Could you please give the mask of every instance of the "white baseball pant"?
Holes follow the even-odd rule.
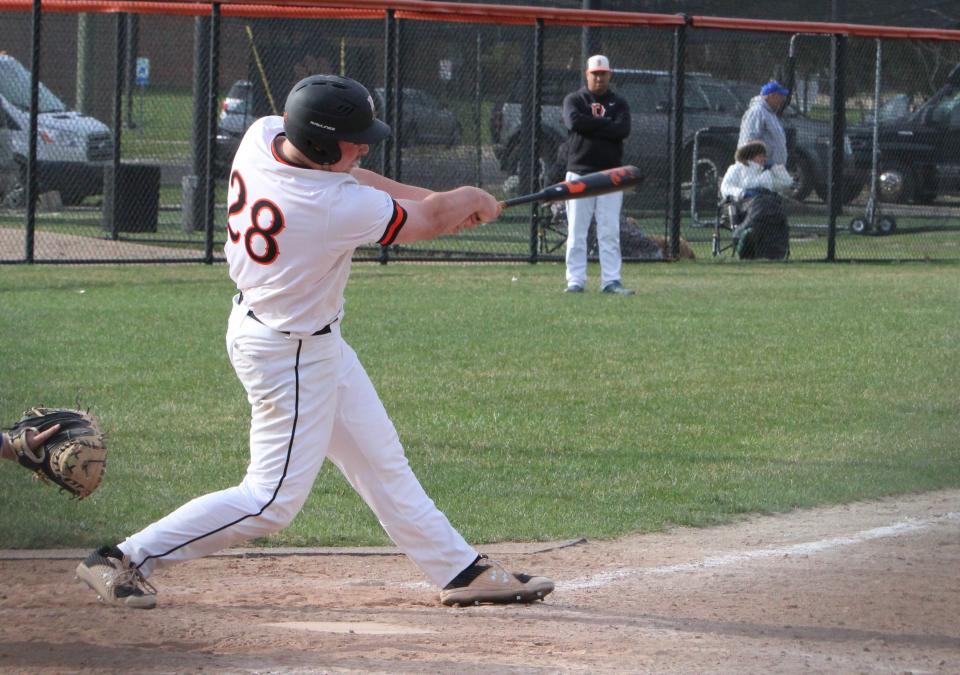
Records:
[[[164,564],[202,557],[232,545],[281,530],[291,522],[305,502],[325,457],[329,457],[376,515],[388,535],[436,585],[443,587],[478,556],[430,499],[411,470],[396,431],[355,352],[341,337],[337,322],[326,335],[287,335],[269,328],[247,315],[247,308],[235,302],[228,324],[227,349],[231,362],[247,393],[252,410],[249,466],[241,485],[196,498],[118,545],[145,576]]]
[[[566,205],[568,225],[566,244],[566,281],[568,286],[574,284],[585,288],[587,276],[587,239],[592,216],[596,217],[598,243],[601,272],[601,289],[613,281],[619,281],[621,273],[620,226],[620,213],[624,194],[620,191],[604,195],[567,201]],[[567,171],[566,180],[579,178],[580,174]]]

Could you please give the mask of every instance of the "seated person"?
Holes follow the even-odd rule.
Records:
[[[721,196],[733,205],[730,224],[736,252],[742,258],[784,259],[789,255],[789,230],[781,196],[793,183],[792,178],[783,165],[766,166],[766,148],[762,142],[752,141],[739,148],[735,156],[737,161],[729,167],[721,183]]]
[[[737,149],[735,156],[735,163],[728,168],[721,182],[721,195],[726,199],[737,202],[754,197],[759,189],[763,189],[781,194],[791,187],[793,180],[783,164],[779,164],[768,168],[766,147],[762,141],[752,141]]]

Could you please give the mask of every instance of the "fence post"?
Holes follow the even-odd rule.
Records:
[[[670,140],[669,154],[670,170],[669,207],[669,257],[676,260],[679,256],[679,243],[681,231],[681,199],[683,132],[685,73],[685,52],[686,30],[689,18],[684,15],[685,22],[674,29],[673,56],[673,89],[671,93],[670,120],[668,136]]]
[[[112,171],[103,179],[112,181],[109,194],[113,197],[104,201],[104,207],[109,209],[108,220],[110,227],[109,239],[118,240],[118,219],[120,196],[119,190],[122,141],[122,116],[126,42],[126,15],[118,12],[115,16],[115,65],[114,82]],[[107,195],[108,188],[104,184],[104,195]]]
[[[529,174],[529,183],[526,187],[526,192],[531,193],[537,191],[541,172],[539,159],[541,128],[541,110],[543,67],[543,38],[544,24],[542,19],[537,18],[534,31],[533,56],[532,106],[530,108],[530,123],[531,133],[530,138],[529,159],[531,170]],[[539,205],[536,201],[531,206],[530,245],[530,263],[536,263],[538,255],[539,215]]]
[[[834,34],[831,40],[832,104],[832,128],[830,162],[828,169],[828,204],[829,208],[827,261],[834,261],[836,256],[836,224],[842,208],[843,188],[843,158],[845,123],[845,102],[846,37],[840,34]]]
[[[28,146],[26,200],[25,262],[33,264],[34,258],[36,204],[39,186],[37,160],[39,87],[41,24],[42,20],[41,7],[41,0],[33,0],[31,22],[31,45],[29,135]]]
[[[126,127],[130,129],[136,127],[133,110],[134,106],[134,91],[136,76],[136,66],[139,38],[139,15],[130,12],[126,17],[126,64],[125,80],[126,106]]]
[[[402,127],[403,111],[403,103],[404,65],[403,61],[404,53],[404,43],[403,21],[394,19],[394,56],[395,61],[394,78],[392,83],[394,96],[393,123],[393,157],[392,161],[394,174],[393,179],[402,182],[402,149],[404,136]]]
[[[395,82],[396,70],[394,61],[396,34],[395,9],[388,9],[385,14],[384,33],[384,75],[383,79],[384,87],[383,103],[384,109],[382,113],[386,122],[394,132],[384,140],[380,149],[381,174],[386,177],[393,177],[393,155],[394,137],[397,128],[395,114],[393,86]],[[383,265],[387,264],[389,256],[389,250],[387,246],[380,246],[379,263]]]
[[[190,233],[198,230],[205,219],[205,204],[201,196],[201,178],[204,174],[207,164],[207,106],[209,94],[209,53],[210,39],[209,34],[210,16],[197,16],[194,21],[193,69],[192,95],[192,163],[190,175],[184,177],[182,184],[182,204],[183,231]]]
[[[210,265],[213,261],[213,248],[216,189],[215,176],[217,119],[219,81],[220,23],[220,3],[212,2],[209,30],[209,60],[206,115],[206,149],[205,184],[205,245],[204,262]]]
[[[392,127],[393,133],[384,140],[380,149],[380,167],[382,175],[386,177],[393,177],[392,156],[395,130],[394,99],[393,87],[395,76],[395,22],[395,9],[388,9],[385,14],[384,33],[384,67],[383,76],[384,90],[382,114],[385,122]]]
[[[482,36],[479,24],[476,28],[475,45],[475,85],[474,114],[475,136],[475,183],[477,187],[482,187],[482,63]]]

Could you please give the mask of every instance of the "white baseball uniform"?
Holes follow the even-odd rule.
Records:
[[[568,225],[568,234],[566,244],[566,280],[568,285],[585,286],[587,278],[588,233],[591,220],[595,216],[601,271],[601,288],[614,281],[620,281],[622,259],[621,261],[619,218],[623,200],[623,192],[615,192],[604,195],[566,201]],[[573,180],[580,177],[578,173],[567,171],[566,180]]]
[[[228,355],[251,404],[250,463],[239,486],[198,497],[121,543],[119,547],[146,576],[158,565],[201,557],[231,545],[280,530],[291,522],[306,500],[325,457],[329,457],[374,512],[390,538],[441,588],[478,557],[425,492],[408,464],[395,429],[355,353],[340,336],[340,322],[353,251],[358,246],[375,242],[390,244],[404,225],[406,213],[386,192],[360,185],[352,175],[298,167],[284,158],[278,145],[283,133],[282,117],[266,117],[251,125],[236,154],[230,181],[226,252],[230,275],[240,291],[234,299],[226,336]]]

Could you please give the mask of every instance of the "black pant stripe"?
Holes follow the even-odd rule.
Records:
[[[163,553],[155,555],[150,555],[134,567],[138,569],[149,560],[155,558],[159,559],[199,540],[217,533],[235,525],[248,518],[260,516],[275,500],[284,481],[289,465],[298,421],[299,409],[299,360],[302,347],[302,340],[299,340],[294,367],[295,383],[295,406],[293,422],[283,472],[271,498],[257,513],[247,514],[235,520],[209,532],[202,534],[174,547]]]

